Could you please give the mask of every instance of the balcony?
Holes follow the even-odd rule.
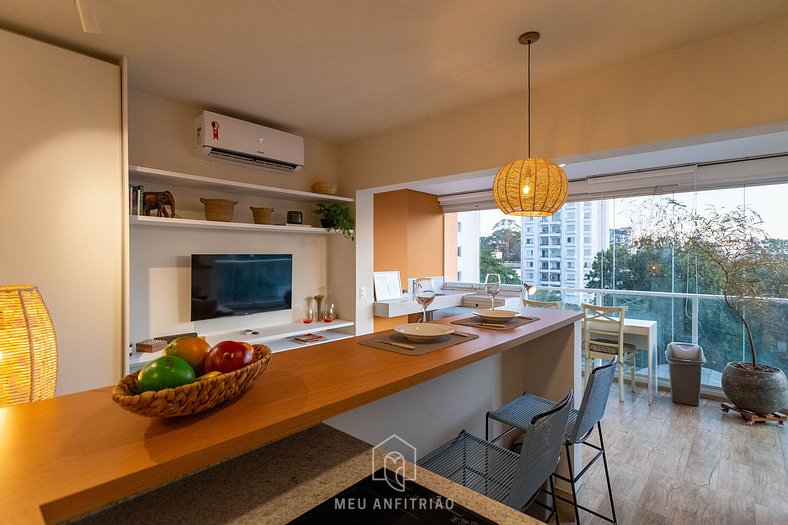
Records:
[[[581,288],[552,288],[537,293],[531,296],[538,300],[551,299],[556,301],[558,294],[566,309],[579,309],[583,303],[628,307],[626,317],[636,319],[654,320],[658,322],[657,356],[660,383],[667,383],[669,378],[668,367],[663,352],[670,341],[692,342],[703,347],[707,361],[702,370],[701,382],[705,394],[721,395],[721,372],[729,361],[749,361],[750,357],[743,326],[726,307],[722,296],[714,295],[622,290],[605,290]],[[783,323],[768,324],[759,318],[751,318],[760,363],[788,369],[788,327]],[[770,317],[777,319],[788,318],[788,299],[776,299]],[[636,363],[639,375],[646,377],[646,353],[638,351]]]

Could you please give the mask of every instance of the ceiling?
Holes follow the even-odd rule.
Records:
[[[542,39],[532,48],[533,82],[535,86],[722,35],[738,29],[788,15],[788,2],[780,0],[582,0],[557,2],[549,0],[235,0],[223,2],[184,0],[82,0],[94,3],[102,30],[100,34],[83,34],[73,1],[2,0],[0,26],[107,57],[128,56],[130,89],[252,120],[329,143],[338,144],[429,117],[522,91],[525,86],[525,47],[517,44],[518,35],[530,29],[542,32]]]

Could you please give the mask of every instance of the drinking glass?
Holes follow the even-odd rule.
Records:
[[[495,308],[495,296],[500,292],[501,288],[501,279],[499,274],[492,273],[486,275],[485,282],[485,289],[486,293],[490,294],[492,304],[491,309],[494,310]]]
[[[313,306],[311,300],[310,300],[302,312],[302,323],[308,324],[312,322],[315,318],[315,311]]]
[[[435,293],[433,283],[431,278],[417,278],[414,283],[414,297],[417,303],[422,306],[423,312],[421,322],[427,323],[427,308],[433,301],[435,297]]]
[[[333,321],[336,317],[336,308],[333,300],[328,300],[324,307],[322,314],[322,320],[327,323]]]

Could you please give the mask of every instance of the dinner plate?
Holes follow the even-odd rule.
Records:
[[[474,310],[473,314],[481,317],[483,321],[490,322],[505,322],[518,316],[518,312],[507,310],[495,309],[497,310],[485,309],[480,310]]]
[[[454,332],[453,328],[446,325],[430,323],[410,323],[395,326],[394,330],[413,342],[426,342],[433,341],[445,335],[448,335]]]

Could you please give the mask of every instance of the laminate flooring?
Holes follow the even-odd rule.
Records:
[[[699,408],[673,404],[669,392],[661,392],[650,407],[647,402],[645,390],[640,388],[637,393],[627,392],[624,403],[619,403],[617,384],[611,390],[602,425],[618,520],[621,525],[738,524],[773,525],[788,524],[788,430],[774,423],[757,423],[749,427],[737,413],[722,414],[719,400],[701,399]],[[581,503],[606,515],[610,513],[602,461],[598,461],[586,474],[580,497]],[[597,525],[608,523],[581,510],[581,523]],[[586,457],[594,455],[591,447],[583,447]],[[597,444],[595,431],[591,441]]]

